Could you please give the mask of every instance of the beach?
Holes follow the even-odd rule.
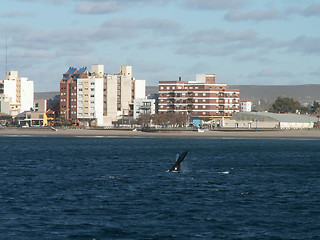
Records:
[[[51,129],[27,128],[2,128],[0,131],[0,136],[41,136],[64,137],[100,137],[123,138],[279,138],[320,139],[320,130],[316,129],[310,130],[284,130],[270,131],[262,130],[254,131],[232,130],[227,130],[219,131],[219,130],[199,132],[195,131],[166,131],[146,132],[126,130],[86,129],[58,129],[56,132]]]

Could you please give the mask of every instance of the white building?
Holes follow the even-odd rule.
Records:
[[[77,81],[77,102],[72,103],[77,106],[77,119],[86,124],[92,123],[94,120],[96,126],[103,126],[103,78],[78,78]]]
[[[134,107],[133,118],[135,119],[139,117],[141,113],[142,114],[155,114],[155,99],[149,99],[143,98],[145,99],[134,99]]]
[[[33,108],[34,102],[34,85],[33,81],[31,81],[24,77],[20,78],[18,76],[18,71],[9,71],[8,75],[7,75],[5,80],[0,81],[0,94],[2,94],[4,98],[10,101],[11,113],[12,116],[15,116],[20,113],[24,111],[28,111]]]
[[[252,102],[250,100],[246,99],[242,100],[241,99],[240,107],[240,111],[243,112],[251,112],[252,104]]]
[[[288,129],[309,129],[313,128],[315,123],[319,120],[317,118],[309,115],[291,114],[283,114],[264,112],[238,112],[230,119],[225,119],[223,125],[224,128],[239,129],[283,129],[283,130]]]

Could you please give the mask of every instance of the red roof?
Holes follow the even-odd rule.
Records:
[[[243,99],[243,100],[240,101],[242,102],[251,102],[251,101],[247,99]]]

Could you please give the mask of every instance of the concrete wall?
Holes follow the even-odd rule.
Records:
[[[280,125],[280,129],[310,129],[314,127],[314,123],[310,122],[311,123],[303,122],[304,123],[300,122],[301,123],[297,122],[281,122]]]
[[[275,121],[267,121],[263,122],[259,121],[258,122],[252,121],[239,121],[227,119],[225,119],[222,123],[222,127],[225,128],[236,129],[234,128],[241,129],[254,129],[258,128],[259,129],[275,129],[279,128],[279,122]]]

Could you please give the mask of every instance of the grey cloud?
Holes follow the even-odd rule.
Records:
[[[256,10],[248,12],[236,11],[231,11],[227,13],[224,17],[226,20],[231,21],[235,21],[252,20],[257,22],[261,21],[272,20],[276,20],[283,19],[284,17],[284,15],[279,12],[279,11],[275,9],[270,9],[272,10]]]
[[[114,0],[103,0],[105,1],[99,0],[88,1],[86,0],[83,1],[79,0],[75,7],[76,12],[84,14],[108,14],[117,12],[125,10],[135,5],[144,5],[142,6],[149,5],[164,5],[171,1],[167,0],[157,0],[153,1],[145,0],[137,0],[133,1],[129,0],[124,0],[120,1]]]
[[[303,14],[306,16],[320,16],[320,3],[313,3],[303,10]]]
[[[220,29],[213,29],[211,30],[203,30],[195,32],[189,35],[182,40],[182,42],[189,43],[208,43],[223,42],[221,43],[229,42],[246,41],[250,40],[250,41],[254,40],[257,36],[257,32],[253,31],[254,30],[233,31],[228,31],[230,32]]]
[[[257,32],[253,30],[228,31],[221,29],[211,29],[209,30],[204,30],[195,32],[184,37],[178,41],[179,47],[180,48],[176,51],[180,54],[211,55],[230,55],[235,54],[244,50],[261,49],[261,50],[265,49],[269,51],[268,52],[283,48],[288,46],[288,42],[277,41],[271,38],[267,38],[259,37]]]
[[[117,12],[122,10],[124,5],[119,3],[115,1],[111,1],[113,2],[84,2],[78,3],[75,7],[76,12],[86,14],[99,14],[112,13]]]
[[[25,17],[33,17],[36,15],[33,13],[21,12],[17,11],[13,11],[13,12],[4,13],[0,15],[0,17],[7,18],[15,18],[20,17],[18,18]]]
[[[251,78],[288,78],[293,77],[293,74],[291,72],[283,71],[277,71],[270,69],[263,69],[263,70],[249,74],[248,77]]]
[[[99,28],[95,30],[95,34],[101,38],[107,38],[111,39],[120,38],[136,37],[146,31],[158,35],[174,35],[180,31],[180,25],[173,21],[165,19],[149,19],[137,20],[130,18],[124,19],[111,19],[103,23]]]
[[[314,54],[319,55],[320,53],[320,48],[319,41],[320,43],[320,39],[318,36],[317,38],[313,37],[300,36],[288,42],[288,49],[289,51],[293,51],[300,52],[304,54]]]
[[[190,8],[193,8],[207,10],[230,9],[235,9],[243,7],[247,5],[247,1],[245,0],[199,0],[185,0],[183,4],[183,6]]]

